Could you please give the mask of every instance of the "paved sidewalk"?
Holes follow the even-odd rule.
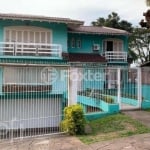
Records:
[[[6,143],[0,144],[0,150],[150,150],[150,134],[143,134],[139,135],[135,135],[130,137],[117,139],[111,140],[112,141],[98,142],[93,144],[87,145],[84,144],[75,137],[69,136],[51,137],[35,139],[30,140],[28,139],[12,143]]]
[[[140,135],[136,135],[124,138],[117,139],[109,141],[101,142],[90,145],[93,148],[90,150],[150,150],[150,134],[142,134]]]
[[[135,110],[137,111],[123,111],[123,113],[129,116],[134,119],[138,120],[139,121],[143,124],[149,127],[150,127],[150,112],[139,110]]]
[[[8,141],[1,143],[0,144],[0,150],[150,150],[150,133],[148,134],[146,134],[136,135],[124,138],[116,139],[110,141],[98,142],[93,144],[87,145],[86,145],[79,140],[78,138],[71,136],[64,135],[50,136],[38,138],[22,139],[14,141]],[[122,113],[124,113],[132,117],[133,118],[138,120],[144,124],[150,127],[150,112],[140,111],[126,111]]]

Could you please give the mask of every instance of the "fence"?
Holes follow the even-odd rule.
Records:
[[[0,68],[0,82],[1,80],[0,89],[0,138],[2,139],[9,138],[13,138],[30,136],[39,136],[49,134],[53,134],[62,132],[60,125],[63,115],[63,110],[66,105],[67,107],[68,101],[67,93],[68,87],[68,81],[64,79],[65,80],[60,80],[60,71],[67,72],[67,69],[64,67],[42,67],[38,66],[34,67],[30,66],[23,67],[17,66],[4,66]]]
[[[87,67],[83,68],[77,68],[78,71],[77,71],[81,78],[78,82],[77,89],[77,102],[81,104],[83,107],[86,114],[93,113],[97,112],[102,114],[107,113],[112,113],[120,111],[118,110],[129,109],[136,109],[140,107],[141,94],[140,93],[140,80],[137,79],[141,77],[140,76],[138,69],[121,68],[103,67]]]
[[[70,105],[78,103],[82,105],[87,118],[91,119],[91,117],[97,118],[109,114],[115,113],[125,109],[136,109],[141,107],[145,108],[150,105],[149,88],[149,75],[150,69],[142,68],[142,79],[141,76],[141,69],[133,68],[120,68],[93,66],[85,66],[79,67],[57,66],[49,66],[47,67],[31,65],[25,66],[9,66],[3,65],[0,69],[0,139],[33,136],[40,136],[50,134],[56,134],[62,132],[60,125],[60,123],[63,118],[63,111],[64,107]]]

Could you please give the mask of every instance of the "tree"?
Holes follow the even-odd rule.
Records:
[[[148,61],[150,61],[150,31],[149,29],[139,28],[135,28],[132,34],[133,35],[129,37],[129,53],[132,57],[138,64],[142,64]]]
[[[129,22],[125,20],[120,20],[120,18],[116,12],[112,12],[112,13],[108,15],[106,19],[102,17],[98,18],[97,20],[92,22],[92,25],[95,26],[105,26],[114,28],[121,29],[125,30],[129,32],[132,32],[132,24]]]

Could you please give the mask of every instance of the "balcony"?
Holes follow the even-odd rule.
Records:
[[[107,61],[110,62],[127,62],[127,52],[115,51],[108,51],[104,53],[104,55]]]
[[[11,42],[0,42],[0,56],[11,56],[22,57],[24,56],[40,58],[60,58],[61,60],[62,56],[62,49],[61,45],[57,44],[53,44],[37,43],[27,43]]]

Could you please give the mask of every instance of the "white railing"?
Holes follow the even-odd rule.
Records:
[[[57,57],[61,58],[62,56],[62,48],[60,44],[53,44],[37,43],[27,43],[11,42],[0,42],[0,55],[4,55],[17,56],[36,56],[53,57]]]
[[[122,61],[126,62],[127,60],[127,52],[113,51],[108,51],[104,53],[105,57],[107,61]]]

